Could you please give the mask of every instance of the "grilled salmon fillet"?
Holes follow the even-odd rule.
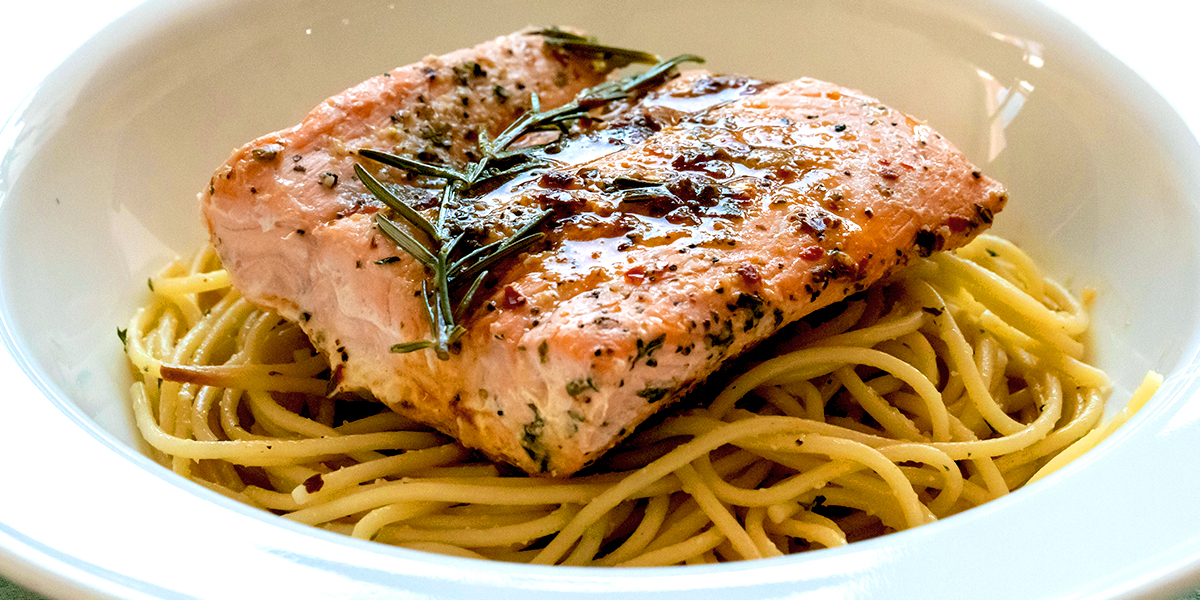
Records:
[[[426,269],[379,232],[372,215],[387,210],[353,174],[359,161],[409,205],[431,218],[439,191],[424,178],[360,159],[355,150],[370,148],[460,167],[472,161],[481,131],[493,136],[530,107],[535,92],[544,108],[567,103],[579,90],[605,80],[611,70],[603,61],[549,47],[537,33],[519,33],[389,72],[329,99],[293,128],[260,138],[234,153],[199,196],[214,243],[236,286],[246,297],[300,323],[317,348],[329,355],[339,390],[368,392],[394,409],[454,436],[464,444],[534,474],[568,476],[596,459],[651,415],[694,388],[726,361],[803,316],[865,288],[913,258],[962,245],[987,227],[1006,201],[1005,191],[930,127],[859,92],[808,78],[777,84],[692,70],[579,123],[564,141],[541,154],[545,164],[472,199],[454,215],[452,227],[481,245],[511,233],[538,211],[554,211],[541,242],[494,268],[464,319],[466,330],[446,361],[427,350],[395,354],[392,346],[429,338],[422,290]]]

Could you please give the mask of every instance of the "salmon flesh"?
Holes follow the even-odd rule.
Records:
[[[864,289],[916,257],[960,246],[988,227],[1007,199],[1005,191],[930,127],[859,92],[808,78],[779,83],[698,71],[680,72],[648,92],[616,102],[580,120],[557,142],[535,151],[539,166],[460,200],[446,216],[448,228],[477,248],[514,233],[536,215],[547,213],[537,243],[493,266],[461,319],[465,329],[443,361],[432,350],[398,353],[392,347],[430,338],[423,288],[428,270],[380,231],[374,216],[393,214],[354,174],[358,163],[413,209],[433,221],[442,182],[364,159],[357,151],[371,149],[462,169],[477,159],[480,136],[494,137],[531,107],[535,93],[543,110],[568,103],[581,91],[609,79],[615,62],[553,46],[538,32],[521,32],[379,75],[323,102],[299,124],[241,147],[216,173],[200,199],[211,237],[236,286],[247,298],[301,324],[317,349],[328,354],[337,390],[368,393],[406,416],[438,428],[468,446],[534,474],[568,476],[594,461],[653,414],[688,393],[726,362],[801,317]]]

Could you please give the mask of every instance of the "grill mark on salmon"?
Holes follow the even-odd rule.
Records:
[[[856,91],[808,78],[778,84],[693,70],[577,126],[561,149],[543,156],[548,163],[457,207],[452,226],[480,245],[509,234],[535,212],[554,211],[543,242],[495,269],[464,320],[467,330],[447,362],[427,351],[393,355],[390,346],[428,337],[420,290],[425,270],[373,228],[371,214],[385,209],[350,175],[356,148],[367,147],[457,165],[468,163],[481,127],[495,134],[529,106],[527,94],[496,94],[494,86],[538,94],[544,106],[558,106],[608,74],[593,60],[547,49],[537,35],[518,34],[396,70],[331,98],[295,128],[263,137],[237,151],[200,199],[217,249],[243,295],[301,323],[318,348],[329,354],[339,390],[366,390],[396,410],[456,437],[464,444],[532,473],[566,476],[589,464],[655,412],[692,390],[726,361],[801,317],[865,288],[915,257],[962,245],[989,225],[1006,200],[1005,192],[927,125]],[[436,191],[429,181],[362,161],[410,205],[429,214]]]

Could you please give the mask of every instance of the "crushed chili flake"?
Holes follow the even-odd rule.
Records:
[[[737,271],[741,276],[746,285],[753,287],[759,285],[762,280],[761,274],[753,264],[744,264],[737,269]]]
[[[575,179],[571,174],[552,171],[548,171],[540,177],[539,184],[543,187],[554,189],[567,189]]]
[[[509,284],[504,289],[503,307],[508,309],[517,308],[525,305],[528,300]]]
[[[966,231],[971,225],[971,221],[965,218],[958,216],[952,216],[947,219],[947,224],[951,230],[956,233]]]

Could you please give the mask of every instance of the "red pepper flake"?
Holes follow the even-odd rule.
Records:
[[[803,251],[800,255],[801,258],[805,260],[812,261],[818,260],[824,256],[824,250],[819,246],[812,246]]]
[[[885,169],[881,172],[881,176],[885,179],[891,180],[895,180],[899,177],[898,173],[890,169]]]
[[[886,166],[890,166],[891,162],[891,161],[883,159],[879,159],[878,162],[881,165]]]
[[[504,297],[502,305],[505,308],[511,309],[520,307],[526,304],[526,298],[522,295],[510,285],[507,285],[504,289]]]
[[[555,189],[567,189],[575,179],[571,174],[554,171],[548,171],[541,176],[539,180],[539,185],[546,188]]]
[[[948,218],[947,223],[952,232],[959,233],[965,231],[970,227],[971,223],[968,219],[958,216],[952,216]]]
[[[625,272],[624,277],[627,283],[634,285],[640,285],[645,280],[646,274],[646,269],[642,266],[636,266]]]
[[[906,163],[902,162],[901,161],[900,165],[905,168],[909,170],[915,170],[915,167]]]
[[[752,287],[756,287],[761,283],[762,279],[761,275],[757,268],[752,264],[744,264],[737,269],[737,271],[741,276],[746,285]]]

